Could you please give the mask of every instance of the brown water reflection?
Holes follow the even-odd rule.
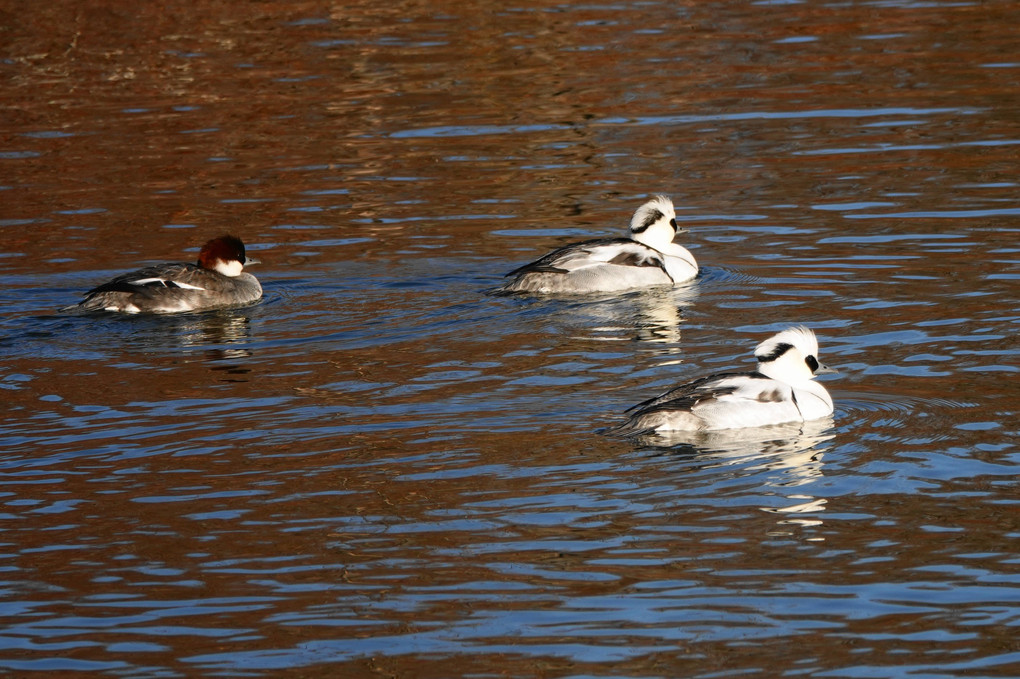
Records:
[[[12,674],[396,676],[1010,676],[1020,660],[1017,492],[1017,231],[1016,6],[1011,3],[644,3],[635,5],[351,3],[24,4],[0,2],[3,49],[0,370],[0,512],[4,526],[0,666]],[[747,366],[755,342],[793,321],[815,327],[825,362],[842,371],[826,383],[837,403],[832,423],[701,440],[620,442],[596,434],[636,401],[707,371]],[[688,288],[570,301],[489,296],[504,272],[566,241],[620,233],[645,195],[670,192],[704,274]],[[191,259],[202,241],[229,228],[250,243],[267,299],[248,309],[165,318],[74,317],[55,313],[108,274],[154,260]]]

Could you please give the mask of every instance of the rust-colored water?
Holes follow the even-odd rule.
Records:
[[[1020,493],[1017,488],[1020,185],[1017,181],[1020,8],[1014,3],[640,3],[627,5],[290,2],[0,3],[0,171],[0,527],[0,668],[16,677],[79,673],[99,676],[1002,677],[1020,674]],[[630,405],[708,371],[748,367],[757,341],[794,322],[817,329],[837,412],[816,426],[658,447],[599,436]],[[634,209],[652,192],[672,195],[703,274],[688,288],[570,301],[489,296],[504,273],[569,240],[622,234]],[[88,317],[57,313],[98,281],[150,261],[193,259],[200,243],[227,230],[243,237],[267,298],[249,309],[171,317]]]

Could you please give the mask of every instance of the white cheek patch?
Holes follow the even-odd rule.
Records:
[[[217,260],[215,268],[216,271],[228,277],[236,277],[243,271],[243,263],[239,261],[235,260],[228,262],[221,260]]]

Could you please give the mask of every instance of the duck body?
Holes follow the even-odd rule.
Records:
[[[697,274],[697,265],[693,257],[684,247],[673,245],[668,254],[634,240],[622,237],[589,240],[564,246],[531,263],[508,273],[515,278],[500,289],[505,292],[562,293],[613,292],[652,286],[671,286],[691,279]]]
[[[757,372],[741,373],[724,373],[700,379],[637,405],[630,409],[631,417],[628,427],[635,432],[646,431],[712,431],[764,426],[782,423],[817,419],[832,413],[833,405],[831,398],[823,386],[813,382],[795,387]]]
[[[120,275],[88,291],[81,302],[68,308],[84,311],[110,311],[128,313],[174,313],[219,308],[249,304],[261,298],[263,293],[262,286],[254,276],[242,271],[243,266],[258,261],[246,257],[243,244],[237,237],[224,236],[210,241],[202,248],[197,264],[179,262],[158,264]]]
[[[795,327],[778,334],[757,346],[758,369],[750,372],[722,373],[702,378],[673,389],[628,409],[630,420],[612,431],[623,435],[680,431],[716,431],[813,420],[830,415],[834,408],[831,397],[823,385],[813,381],[814,375],[836,372],[817,362],[817,340],[808,328]]]
[[[504,293],[523,292],[549,294],[561,293],[574,294],[609,292],[656,286],[673,286],[690,280],[698,274],[698,266],[694,257],[686,248],[672,242],[674,236],[678,233],[672,201],[664,196],[657,196],[640,207],[632,218],[630,237],[593,239],[563,246],[535,261],[507,273],[513,279],[498,289]]]

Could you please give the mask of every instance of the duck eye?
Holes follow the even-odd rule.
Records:
[[[669,223],[675,232],[678,228],[675,218],[672,218]]]
[[[809,355],[805,360],[806,364],[813,373],[818,369],[819,365],[818,361],[813,355]]]

